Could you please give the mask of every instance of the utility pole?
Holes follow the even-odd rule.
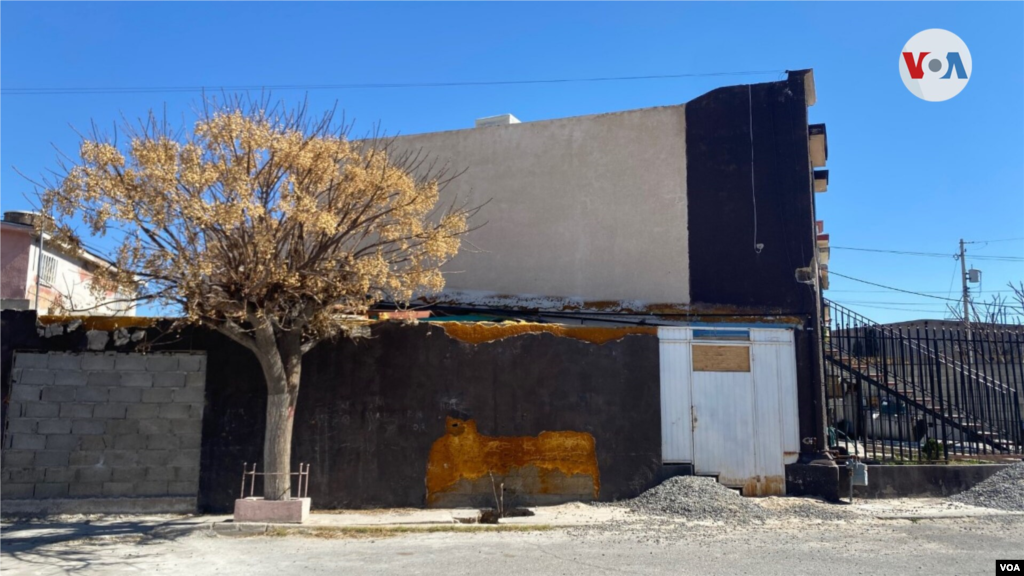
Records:
[[[966,337],[969,342],[971,338],[970,319],[970,307],[968,279],[965,256],[964,240],[961,237],[959,245],[959,256],[962,272],[961,277],[962,281],[963,319]]]

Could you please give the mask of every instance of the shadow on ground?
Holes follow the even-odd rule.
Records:
[[[96,523],[84,522],[49,522],[45,523],[23,522],[4,523],[0,532],[0,555],[27,563],[52,567],[59,566],[67,573],[97,569],[116,564],[124,566],[124,557],[104,557],[105,547],[114,544],[136,544],[138,557],[149,555],[146,549],[149,545],[171,540],[186,534],[185,530],[175,531],[173,524],[155,525],[129,521]]]

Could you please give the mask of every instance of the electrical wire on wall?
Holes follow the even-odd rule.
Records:
[[[754,142],[752,112],[752,87],[748,83],[748,114],[750,142],[751,184],[753,211],[754,251],[759,255],[764,245],[758,242],[757,217],[754,159]]]

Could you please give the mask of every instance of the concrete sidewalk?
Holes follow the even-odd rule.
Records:
[[[107,538],[114,539],[155,537],[174,538],[196,532],[214,533],[226,536],[260,534],[275,532],[306,532],[322,530],[359,531],[376,528],[409,531],[440,529],[514,529],[523,530],[605,525],[622,522],[643,522],[645,517],[625,508],[572,503],[555,506],[531,508],[532,515],[503,518],[499,524],[477,524],[480,513],[478,509],[402,509],[315,511],[304,524],[234,523],[231,515],[163,515],[141,516],[118,515],[96,516],[58,516],[26,521],[4,521],[0,526],[4,546],[35,545],[83,539]],[[768,498],[761,500],[764,506],[784,513],[786,503],[807,504],[829,508],[839,506],[853,513],[852,521],[916,520],[1018,516],[1023,513],[979,508],[937,499],[860,500],[853,505],[839,505],[804,499]]]
[[[33,542],[38,544],[92,538],[175,537],[195,532],[208,531],[224,535],[259,534],[274,530],[295,530],[387,528],[425,528],[446,526],[455,527],[477,524],[480,514],[478,509],[384,509],[380,510],[320,511],[311,514],[304,524],[250,523],[234,523],[231,515],[163,515],[141,516],[112,515],[102,516],[60,516],[24,521],[5,521],[0,524],[0,533],[5,545]],[[567,504],[531,509],[534,515],[502,519],[501,525],[512,525],[524,530],[532,526],[547,528],[592,525],[625,518],[631,513],[621,508],[588,506],[584,504]],[[481,527],[495,527],[484,523]]]

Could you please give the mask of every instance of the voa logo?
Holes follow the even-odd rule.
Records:
[[[960,93],[968,83],[972,72],[972,62],[970,52],[962,39],[947,30],[939,29],[929,29],[914,35],[906,44],[901,53],[899,61],[900,75],[907,89],[916,96],[926,101],[937,102],[948,100]]]
[[[996,560],[996,575],[1009,574],[1018,574],[1022,573],[1021,568],[1021,564],[1024,564],[1024,561],[1018,560]]]

